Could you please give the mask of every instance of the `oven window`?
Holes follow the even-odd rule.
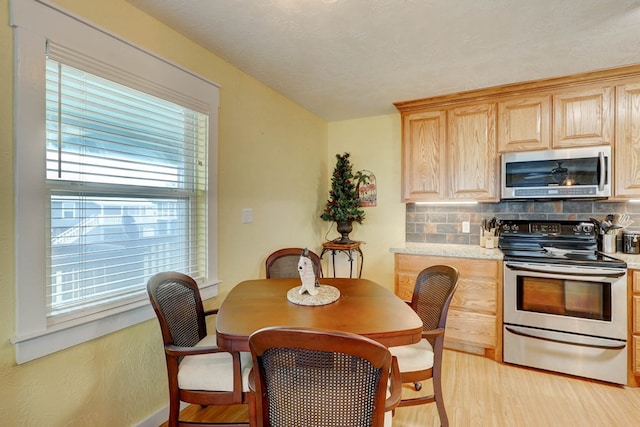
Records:
[[[517,310],[550,314],[563,316],[608,321],[611,320],[611,283],[558,279],[518,276],[517,281]]]

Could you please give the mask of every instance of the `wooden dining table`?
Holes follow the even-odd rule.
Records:
[[[333,286],[341,292],[337,300],[328,304],[313,306],[297,304],[289,301],[287,294],[290,289],[301,285],[301,279],[261,279],[244,281],[235,286],[228,294],[219,309],[216,320],[217,344],[222,348],[235,351],[249,351],[248,339],[252,333],[262,328],[280,326],[317,328],[355,333],[373,339],[388,347],[415,343],[420,340],[423,325],[416,313],[402,300],[389,290],[371,280],[344,278],[321,278],[319,284]]]

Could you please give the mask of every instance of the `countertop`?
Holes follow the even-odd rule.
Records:
[[[611,256],[622,260],[626,262],[629,269],[640,269],[640,255],[636,254],[628,254],[617,252],[619,253],[608,254]]]
[[[390,248],[390,253],[396,253],[417,255],[436,256],[467,258],[486,259],[496,259],[503,260],[503,253],[498,248],[488,249],[474,245],[446,244],[420,243],[406,242]],[[610,255],[614,257],[625,261],[629,269],[640,269],[640,255],[636,254],[627,254],[618,252]]]
[[[502,260],[503,256],[502,251],[496,248],[488,249],[475,245],[448,244],[418,243],[407,242],[390,248],[390,252],[395,253],[419,255],[441,256],[465,258],[488,259],[497,259]]]

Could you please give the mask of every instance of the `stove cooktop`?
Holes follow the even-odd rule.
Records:
[[[546,221],[508,220],[501,222],[498,246],[503,252],[505,261],[518,261],[553,264],[578,265],[601,267],[626,268],[626,262],[598,251],[598,237],[594,224],[588,221]]]
[[[524,250],[502,249],[505,261],[518,261],[542,263],[555,264],[560,264],[585,265],[597,267],[611,267],[626,268],[626,262],[598,251],[588,251],[590,252],[580,251],[559,253],[542,248],[538,251],[530,250]]]

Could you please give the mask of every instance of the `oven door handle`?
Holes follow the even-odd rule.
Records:
[[[539,339],[545,341],[560,343],[572,345],[609,350],[620,350],[626,348],[626,342],[606,345],[600,342],[580,342],[564,340],[557,338],[552,338],[547,336],[537,335],[535,333],[522,331],[510,326],[505,326],[505,329],[513,334],[529,338]],[[590,338],[582,336],[581,338],[585,340]],[[598,340],[596,337],[594,341]]]
[[[568,272],[550,272],[547,270],[538,269],[529,267],[519,266],[512,265],[507,263],[506,266],[510,269],[516,271],[524,271],[540,273],[553,274],[560,274],[569,276],[596,277],[618,278],[623,276],[626,274],[626,270],[622,270],[621,272],[609,272],[611,273],[595,272],[591,273],[585,272],[576,273]]]

